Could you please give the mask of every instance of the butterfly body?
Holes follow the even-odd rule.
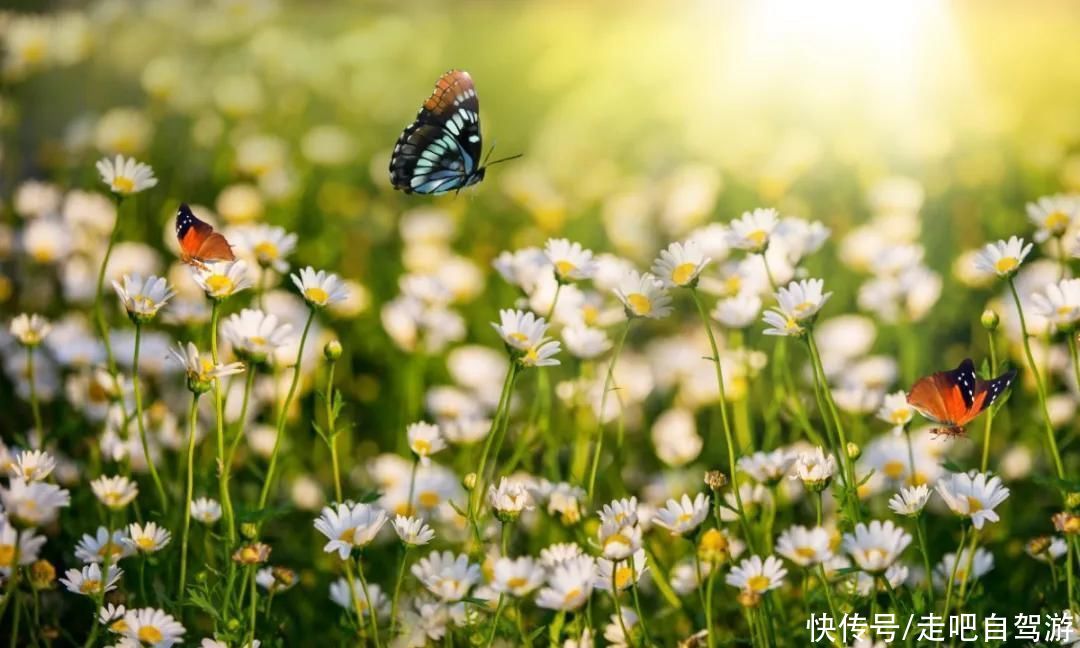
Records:
[[[196,217],[186,204],[181,204],[176,215],[176,233],[180,249],[180,259],[185,263],[205,270],[207,262],[224,261],[230,261],[235,259],[231,246],[222,234],[215,232],[212,226]]]
[[[955,370],[934,373],[918,380],[907,395],[907,402],[922,415],[940,426],[935,432],[947,436],[962,436],[965,432],[965,426],[1006,392],[1016,374],[1016,370],[1010,370],[991,380],[983,380],[976,375],[973,362],[966,358]]]
[[[479,100],[471,77],[466,71],[450,70],[439,79],[432,94],[422,105],[415,120],[401,133],[394,148],[389,167],[391,182],[395,189],[408,193],[439,195],[479,183],[485,177],[485,167],[481,160],[482,144],[479,115]]]

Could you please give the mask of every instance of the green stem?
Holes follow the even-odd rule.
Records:
[[[847,451],[848,443],[845,431],[827,381],[817,346],[812,331],[807,331],[806,338],[815,374],[815,379],[819,384],[823,397],[831,415],[838,437],[838,452],[840,456],[842,468],[847,472],[846,486],[852,515],[856,522],[861,521],[861,514],[859,505],[854,467]]]
[[[367,605],[368,615],[372,635],[375,644],[377,648],[381,646],[378,631],[377,620],[373,602],[369,594],[366,580],[360,557],[357,557],[357,571]]]
[[[236,542],[236,531],[234,521],[234,515],[230,492],[227,485],[225,464],[227,459],[225,448],[224,419],[221,377],[214,379],[214,392],[216,427],[217,455],[219,467],[219,490],[228,540],[227,553],[231,552]],[[217,340],[217,334],[220,315],[220,301],[213,298],[210,331],[212,361],[215,367],[219,366],[219,358]]]
[[[258,589],[256,581],[256,574],[257,572],[255,564],[249,567],[250,573],[250,603],[249,612],[250,618],[248,636],[245,645],[249,647],[254,645],[254,641],[256,626],[257,611]]]
[[[193,392],[189,416],[189,426],[187,444],[186,469],[185,474],[186,479],[184,513],[184,520],[182,530],[180,571],[178,593],[178,605],[181,609],[184,605],[190,524],[191,516],[191,507],[193,495],[193,474],[195,442],[195,432],[199,394]]]
[[[927,604],[931,605],[934,599],[931,564],[929,557],[928,548],[923,525],[922,514],[915,520],[915,526],[917,537],[919,543],[925,574],[927,594]]]
[[[30,401],[37,439],[35,443],[44,444],[43,426],[37,394],[36,385],[34,359],[34,347],[28,346],[26,350],[27,354],[26,363],[27,378],[29,383],[30,397]]]
[[[141,341],[141,324],[136,321],[133,358],[132,379],[136,411],[135,416],[139,435],[145,460],[159,499],[163,513],[168,511],[168,503],[163,486],[154,463],[151,458],[144,423],[140,381],[139,360]]]
[[[984,422],[984,436],[980,467],[981,472],[987,472],[990,442],[992,429],[992,423],[994,416],[994,409],[990,408],[987,412]],[[997,375],[997,363],[996,352],[993,333],[988,331],[988,344],[990,360],[990,376],[993,377]],[[1071,349],[1075,350],[1074,346],[1075,342],[1070,334],[1070,340],[1073,345]],[[1074,353],[1074,364],[1075,362],[1075,351]]]
[[[278,414],[277,428],[275,440],[267,472],[260,496],[259,503],[259,510],[264,510],[268,499],[274,476],[281,444],[284,434],[286,418],[298,384],[301,369],[304,347],[316,310],[312,308],[305,324],[301,338],[290,386],[285,399]]]
[[[649,624],[644,616],[639,597],[637,583],[637,575],[636,572],[631,580],[631,590],[634,604],[638,617],[638,625],[641,629],[642,633],[643,642],[645,646],[651,646],[652,642],[648,632],[648,628]]]
[[[343,502],[339,464],[336,441],[336,419],[333,406],[334,390],[334,377],[336,362],[331,360],[329,364],[325,399],[327,428],[326,433],[326,440],[330,450],[336,501]]]
[[[476,475],[476,483],[472,490],[469,513],[470,521],[479,539],[479,531],[476,523],[483,496],[484,486],[487,464],[495,440],[504,418],[508,418],[508,411],[513,385],[517,375],[518,367],[517,362],[511,357],[510,365],[505,376],[499,402],[485,441]]]
[[[390,640],[393,641],[396,634],[397,614],[399,595],[404,576],[405,571],[408,560],[408,556],[410,547],[407,544],[403,546],[403,552],[400,562],[391,603],[391,615]]]
[[[1064,479],[1065,475],[1047,405],[1046,389],[1035,362],[1030,346],[1027,326],[1020,299],[1015,286],[1014,280],[1010,276],[1008,283],[1017,311],[1020,322],[1023,344],[1027,361],[1036,385],[1044,420],[1047,441],[1058,479]]]
[[[603,445],[603,430],[607,396],[612,387],[614,370],[619,355],[624,345],[633,318],[628,316],[624,327],[617,342],[608,365],[600,402],[600,407],[597,417],[596,437],[587,490],[587,501],[591,504],[595,486],[595,481]]]
[[[222,470],[222,489],[226,492],[230,492],[229,487],[233,463],[240,441],[244,436],[244,427],[246,423],[247,414],[250,397],[256,376],[255,365],[248,366],[240,415],[237,421]]]
[[[942,616],[947,618],[950,610],[953,588],[956,574],[962,553],[962,551],[966,544],[967,536],[967,525],[962,527],[962,535],[954,558],[954,562],[947,582],[946,595]],[[968,578],[967,574],[964,579]]]

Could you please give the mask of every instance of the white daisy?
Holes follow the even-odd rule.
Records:
[[[75,557],[84,563],[94,563],[103,562],[108,555],[109,561],[114,564],[121,559],[131,556],[136,552],[134,546],[126,541],[127,537],[123,530],[114,530],[110,539],[109,531],[104,527],[98,527],[94,535],[83,534],[75,549]]]
[[[9,577],[15,561],[15,556],[18,555],[18,565],[30,565],[38,559],[40,550],[46,541],[46,536],[35,534],[32,529],[18,530],[6,519],[0,515],[0,576]]]
[[[114,564],[109,566],[107,580],[102,577],[101,566],[96,563],[92,563],[79,569],[71,569],[67,570],[64,577],[60,578],[60,582],[72,593],[81,594],[91,597],[95,597],[101,594],[115,589],[118,581],[124,572]]]
[[[646,551],[642,548],[634,551],[632,555],[624,559],[616,560],[605,558],[599,558],[596,562],[596,573],[595,588],[611,592],[613,585],[618,591],[622,591],[639,581],[648,570]]]
[[[934,567],[933,576],[933,583],[936,588],[943,591],[947,588],[948,582],[952,577],[954,589],[965,583],[972,584],[968,581],[978,579],[993,569],[994,565],[994,558],[991,552],[982,547],[978,547],[973,556],[969,547],[965,547],[960,553],[959,562],[955,552],[947,553],[939,563]]]
[[[18,453],[11,469],[12,474],[29,482],[42,481],[48,477],[56,467],[56,459],[47,452],[39,450],[25,450]]]
[[[220,300],[227,298],[251,286],[246,262],[242,260],[234,260],[209,263],[203,264],[203,267],[193,269],[193,276],[195,281],[211,299]]]
[[[1057,330],[1066,331],[1072,331],[1080,321],[1080,279],[1066,279],[1047,285],[1042,292],[1033,293],[1030,298],[1033,311],[1049,320]]]
[[[480,579],[481,574],[479,565],[470,563],[467,554],[455,555],[449,551],[441,552],[433,551],[426,557],[421,559],[411,567],[411,572],[431,593],[445,601],[455,602],[461,600]]]
[[[490,485],[487,495],[488,501],[496,513],[506,518],[516,518],[523,510],[530,510],[534,508],[531,493],[524,482],[516,480],[512,480],[502,477],[497,485]]]
[[[993,509],[1009,497],[1010,491],[1002,483],[999,477],[972,471],[968,473],[952,473],[937,482],[936,489],[952,511],[961,516],[969,518],[976,529],[981,529],[986,522],[997,522],[1000,518]]]
[[[333,507],[324,507],[320,515],[314,522],[315,528],[330,540],[322,548],[327,553],[337,552],[341,559],[347,559],[354,548],[361,548],[370,543],[387,520],[387,513],[381,508],[367,504],[338,503]]]
[[[171,536],[169,531],[153,522],[147,522],[144,526],[133,522],[128,529],[129,536],[123,540],[134,547],[138,552],[147,554],[159,551],[169,543]]]
[[[914,415],[914,409],[908,404],[906,392],[902,390],[885,395],[883,402],[876,415],[879,419],[897,427],[902,427],[907,425],[912,419]]]
[[[70,493],[54,484],[39,481],[28,482],[21,478],[12,476],[7,487],[0,487],[0,500],[9,519],[23,527],[38,527],[55,521],[59,508],[70,506]]]
[[[308,304],[314,307],[322,307],[346,300],[348,296],[346,285],[337,275],[321,270],[316,272],[313,267],[309,266],[300,270],[298,274],[294,273],[290,275],[292,281]]]
[[[843,547],[861,569],[870,573],[881,573],[893,564],[912,540],[910,535],[891,521],[872,520],[870,524],[860,523],[856,525],[854,533],[843,534]]]
[[[798,281],[793,281],[786,286],[778,289],[776,296],[780,312],[787,315],[800,323],[810,321],[814,318],[827,300],[831,297],[832,293],[823,293],[824,280],[820,279],[806,279]]]
[[[1026,257],[1031,251],[1033,244],[1029,243],[1025,245],[1024,238],[1013,236],[1007,242],[1002,240],[988,244],[976,255],[974,263],[977,269],[986,272],[995,274],[1000,277],[1010,277],[1015,274]]]
[[[596,567],[592,557],[579,556],[557,564],[549,577],[547,586],[540,590],[536,599],[536,605],[542,608],[563,611],[574,611],[580,609],[591,596],[596,578]]]
[[[210,389],[215,379],[244,372],[244,365],[238,362],[226,364],[214,364],[210,355],[201,355],[193,343],[189,342],[186,347],[180,342],[176,348],[169,348],[173,358],[182,365],[186,373],[188,388],[196,393],[204,393]]]
[[[619,300],[623,303],[629,317],[644,317],[654,319],[661,319],[671,313],[671,298],[667,293],[661,281],[649,273],[640,274],[633,270],[629,270],[622,278],[614,291]]]
[[[916,516],[920,514],[928,501],[931,493],[927,485],[922,484],[917,486],[911,486],[903,488],[895,495],[888,502],[890,509],[899,515],[910,517]]]
[[[52,329],[51,323],[40,315],[23,313],[12,319],[9,329],[11,334],[23,345],[27,347],[35,347],[39,345]]]
[[[776,552],[800,566],[806,567],[825,562],[832,557],[831,536],[829,532],[822,527],[807,528],[799,524],[788,528],[776,539]]]
[[[763,322],[769,326],[762,332],[766,335],[794,337],[800,337],[805,334],[805,330],[798,320],[793,317],[777,309],[769,309],[764,312],[763,317]]]
[[[738,468],[747,474],[756,481],[768,484],[776,484],[783,478],[796,459],[795,455],[783,447],[769,452],[760,451],[739,459],[737,463]]]
[[[379,585],[375,583],[369,583],[367,587],[367,593],[370,597],[370,602],[365,594],[363,585],[358,579],[354,579],[350,594],[349,581],[345,578],[340,578],[330,584],[330,597],[332,601],[343,608],[351,611],[358,607],[362,615],[367,617],[373,608],[377,616],[383,616],[389,601]]]
[[[642,547],[642,529],[638,524],[624,525],[612,520],[601,524],[598,533],[598,540],[604,557],[611,560],[618,561],[626,559]]]
[[[832,454],[826,454],[821,447],[815,447],[811,450],[798,454],[793,463],[791,478],[800,480],[811,490],[819,491],[828,484],[837,471],[837,461]]]
[[[712,317],[727,328],[740,329],[750,326],[756,319],[762,307],[762,300],[757,296],[751,293],[741,292],[734,296],[719,300],[711,313]]]
[[[575,543],[555,543],[541,550],[540,555],[540,560],[544,567],[548,569],[553,569],[558,565],[578,557],[584,555],[581,546]]]
[[[616,500],[604,505],[598,513],[602,524],[633,525],[638,524],[639,519],[637,497],[632,497]]]
[[[561,281],[581,280],[590,278],[596,270],[596,264],[594,260],[592,251],[585,249],[578,243],[564,239],[549,239],[545,245],[544,254],[553,267],[557,278]]]
[[[148,276],[145,280],[138,274],[129,275],[125,274],[119,283],[113,279],[112,284],[120,300],[121,304],[134,321],[143,323],[153,319],[158,312],[175,294],[170,288],[166,279],[152,275]]]
[[[219,520],[222,514],[222,509],[220,504],[214,499],[203,497],[192,500],[190,512],[192,517],[202,523],[208,525],[212,524]]]
[[[229,343],[239,358],[253,362],[264,362],[278,349],[288,345],[292,340],[292,324],[280,322],[277,316],[257,309],[244,309],[239,313],[231,314],[221,325],[222,338]]]
[[[1080,199],[1074,196],[1065,195],[1044,196],[1026,205],[1026,210],[1029,220],[1038,228],[1034,237],[1036,242],[1042,243],[1052,237],[1059,237],[1066,233],[1070,226],[1080,218]]]
[[[548,326],[545,319],[527,311],[504,309],[500,311],[500,322],[490,324],[498,333],[506,345],[518,351],[525,352],[544,342]]]
[[[100,174],[103,182],[108,185],[113,192],[122,196],[138,193],[144,190],[156,186],[157,180],[151,167],[144,163],[138,162],[133,158],[126,158],[121,155],[116,155],[114,159],[104,158],[96,162],[96,167]]]
[[[603,330],[583,325],[566,327],[562,333],[562,338],[570,354],[577,358],[587,360],[596,358],[607,352],[611,348],[612,343]]]
[[[277,272],[283,274],[288,271],[289,267],[286,259],[295,249],[298,238],[297,234],[286,232],[283,228],[266,224],[255,224],[238,229],[235,238],[237,247],[251,255],[262,268],[271,268]]]
[[[681,500],[669,499],[663,508],[657,511],[652,521],[655,525],[668,529],[672,535],[684,535],[698,527],[705,519],[709,512],[709,499],[704,493],[699,493],[692,501],[686,493],[682,496]]]
[[[696,242],[690,240],[684,243],[675,242],[660,252],[652,267],[652,272],[668,287],[678,287],[695,286],[698,278],[710,259],[704,255]]]
[[[502,557],[495,561],[492,573],[491,586],[494,591],[518,597],[526,596],[544,583],[546,573],[542,565],[532,557],[525,556],[514,559]]]
[[[755,253],[763,253],[768,246],[770,238],[778,223],[778,213],[775,209],[767,208],[759,208],[749,212],[745,212],[738,218],[731,221],[728,232],[728,242],[732,247]]]
[[[780,587],[787,572],[781,560],[774,556],[769,556],[763,561],[761,557],[755,555],[743,560],[729,572],[725,578],[726,583],[749,593],[760,594]]]
[[[186,631],[182,624],[176,621],[173,617],[162,610],[154,608],[143,608],[127,611],[123,618],[124,630],[122,634],[135,642],[139,646],[151,646],[155,648],[169,648],[179,642]]]
[[[401,542],[408,546],[421,546],[427,544],[434,538],[435,534],[433,530],[427,525],[423,518],[408,516],[398,515],[392,520],[392,525]]]
[[[430,456],[446,448],[446,442],[437,426],[426,422],[418,422],[408,425],[406,430],[409,447],[424,466],[430,465]]]

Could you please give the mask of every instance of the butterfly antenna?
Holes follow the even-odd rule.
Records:
[[[517,154],[515,155],[499,159],[489,162],[491,163],[486,163],[486,166],[490,166],[523,157],[523,154]]]
[[[480,166],[483,167],[487,166],[488,161],[493,153],[494,152],[497,141],[493,141],[491,146],[487,154],[484,158]]]

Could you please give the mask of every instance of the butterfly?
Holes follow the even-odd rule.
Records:
[[[196,217],[192,212],[187,204],[181,204],[176,215],[176,233],[180,248],[180,258],[183,262],[201,269],[206,269],[205,262],[222,261],[230,261],[235,259],[231,246],[223,235],[214,231],[212,226]]]
[[[479,100],[471,77],[467,72],[455,69],[447,72],[439,78],[432,94],[422,105],[414,122],[405,128],[399,137],[393,151],[389,167],[391,182],[394,188],[409,193],[437,195],[460,190],[483,180],[487,166],[514,159],[521,155],[505,158],[489,163],[481,162],[482,144],[479,116]]]
[[[955,370],[937,372],[916,381],[907,397],[907,402],[926,418],[942,426],[935,432],[949,436],[958,436],[964,434],[964,426],[986,409],[1008,389],[1016,375],[1016,370],[1012,369],[989,381],[983,380],[976,375],[972,359],[965,359]]]

